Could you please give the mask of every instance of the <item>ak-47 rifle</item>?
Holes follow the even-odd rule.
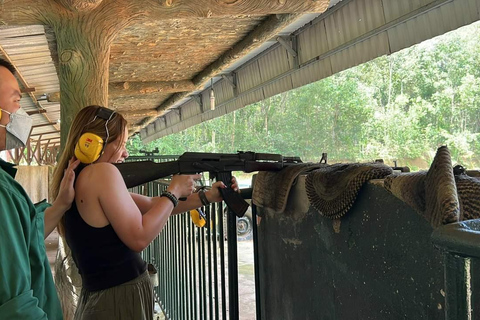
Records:
[[[216,181],[223,181],[228,188],[220,189],[223,198],[228,207],[239,217],[243,216],[248,208],[248,204],[238,193],[234,192],[231,188],[232,171],[254,172],[259,171],[278,171],[287,166],[295,164],[302,163],[299,157],[285,157],[279,154],[256,153],[248,151],[249,152],[239,152],[235,154],[186,152],[175,161],[163,162],[157,163],[150,161],[127,162],[119,164],[116,164],[125,181],[127,188],[131,188],[153,180],[169,176],[175,174],[195,174],[205,172],[210,172],[210,179],[215,178]]]

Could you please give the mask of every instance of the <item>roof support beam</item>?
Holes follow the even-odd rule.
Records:
[[[120,82],[110,83],[109,85],[108,94],[116,96],[135,96],[144,94],[159,93],[174,93],[192,91],[196,88],[191,80],[183,80],[181,81],[166,81],[144,82]],[[60,92],[55,92],[47,94],[47,102],[60,102]]]
[[[292,47],[289,42],[289,40],[287,40],[282,37],[277,37],[276,39],[293,57],[297,57],[297,53]]]
[[[114,96],[121,95],[126,96],[133,95],[137,95],[155,93],[172,93],[193,91],[195,87],[192,81],[188,80],[181,81],[166,81],[144,82],[125,82],[109,83],[109,94],[116,95]]]
[[[159,116],[159,115],[158,111],[150,109],[142,109],[140,110],[127,111],[123,111],[119,112],[125,117],[129,117],[127,118],[134,117],[155,117]]]
[[[231,85],[233,89],[236,89],[237,88],[236,83],[236,79],[235,74],[232,74],[232,78],[231,78],[228,76],[223,74],[222,77],[223,79],[227,81],[227,83]]]
[[[32,100],[33,104],[37,106],[38,109],[35,111],[28,112],[29,115],[34,114],[41,114],[46,113],[46,110],[44,110],[40,103],[37,99],[33,92],[35,92],[35,88],[30,87],[28,83],[23,76],[19,70],[16,65],[12,60],[9,55],[1,45],[0,47],[0,54],[2,54],[6,59],[9,62],[13,65],[16,70],[16,75],[19,81],[23,87],[22,93],[26,93],[30,98]],[[51,122],[47,115],[43,115],[46,119],[47,121]]]
[[[193,95],[192,98],[199,106],[200,110],[200,113],[203,113],[204,111],[204,107],[203,103],[202,96],[201,94],[197,95]]]
[[[46,112],[46,110],[44,109],[40,109],[36,110],[27,112],[28,115],[39,114],[47,113]]]
[[[21,93],[35,93],[36,89],[33,87],[27,88],[29,87],[24,87],[26,88],[21,88]]]
[[[53,131],[47,132],[35,134],[31,134],[30,137],[37,136],[39,136],[51,134],[55,134],[60,132],[60,130],[57,130]]]
[[[35,128],[47,126],[52,126],[57,124],[57,122],[50,122],[48,123],[36,125],[33,125],[32,128]]]
[[[266,41],[275,37],[283,29],[299,18],[298,14],[285,14],[281,15],[273,15],[268,18],[257,28],[231,49],[224,53],[221,57],[206,68],[196,76],[193,80],[196,90],[203,89],[204,86],[212,77],[222,73],[222,71],[226,69],[248,53],[255,49]],[[175,93],[156,109],[158,112],[170,109],[178,102],[189,96],[191,92]],[[140,128],[144,128],[156,119],[153,116],[145,119],[139,125]]]

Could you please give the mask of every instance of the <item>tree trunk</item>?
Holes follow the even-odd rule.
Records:
[[[231,145],[231,149],[234,150],[236,137],[235,136],[236,117],[236,111],[234,111],[233,114],[233,123],[232,128],[234,128],[232,135]]]
[[[94,32],[94,24],[78,28],[70,25],[62,26],[56,28],[58,50],[59,54],[59,80],[62,93],[60,98],[62,123],[61,128],[61,144],[64,146],[68,132],[74,117],[83,107],[94,104],[108,107],[107,95],[108,93],[108,81],[109,77],[108,73],[110,44],[101,39],[105,37]],[[97,42],[90,39],[94,34],[98,37]]]
[[[108,107],[109,57],[111,43],[117,33],[132,20],[134,16],[122,19],[120,14],[125,8],[118,9],[101,5],[87,14],[63,10],[59,10],[54,14],[48,14],[44,17],[46,23],[52,27],[56,34],[59,62],[58,72],[61,91],[60,99],[61,109],[61,149],[63,149],[74,117],[84,107],[94,104]],[[76,308],[81,287],[81,280],[65,239],[61,235],[60,242],[64,246],[58,250],[55,266],[56,284],[59,293],[65,320],[72,319]],[[81,4],[77,2],[71,3],[76,6]]]
[[[393,58],[390,57],[389,60],[389,77],[388,94],[388,100],[387,105],[390,106],[391,101],[392,89],[393,83],[392,83],[393,65]]]

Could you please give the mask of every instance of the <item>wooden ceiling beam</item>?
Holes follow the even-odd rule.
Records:
[[[37,109],[39,110],[29,111],[27,113],[28,115],[39,114],[43,114],[47,112],[45,109]]]
[[[39,136],[47,135],[51,134],[55,134],[60,133],[60,130],[57,130],[48,132],[40,133],[31,134],[30,137]]]
[[[60,137],[57,137],[53,138],[49,138],[39,139],[40,144],[42,147],[52,145],[50,144],[56,145],[60,143]],[[42,142],[45,141],[47,142]]]
[[[33,125],[32,128],[35,128],[47,126],[52,126],[57,125],[57,122],[50,122],[48,123],[40,124],[36,125]]]
[[[21,93],[35,93],[36,89],[33,87],[29,87],[31,88],[21,88]]]
[[[116,96],[134,96],[155,93],[168,93],[189,92],[195,90],[195,86],[191,80],[183,80],[179,81],[164,81],[142,82],[115,82],[109,84],[109,95]],[[55,92],[47,94],[47,102],[60,102],[60,92]]]
[[[158,111],[150,109],[139,109],[141,110],[123,111],[118,112],[121,113],[123,116],[128,118],[133,117],[157,117],[161,114]]]
[[[45,119],[49,122],[52,122],[47,115],[45,110],[37,99],[33,92],[35,92],[35,88],[30,86],[16,65],[2,46],[0,44],[0,52],[5,58],[5,59],[13,65],[16,71],[16,76],[19,81],[22,85],[25,93],[29,96],[33,103],[37,108],[37,110],[28,112],[27,111],[28,115],[37,114],[42,114]]]
[[[190,92],[183,92],[174,94],[170,97],[156,109],[160,113],[165,111],[171,108],[178,102],[188,97],[193,91],[203,89],[204,85],[213,77],[222,73],[226,69],[243,57],[261,45],[266,41],[276,37],[279,32],[299,18],[301,15],[293,14],[286,14],[284,15],[273,15],[268,18],[258,27],[249,34],[242,40],[207,67],[192,80],[196,88]],[[155,117],[147,117],[137,126],[141,128],[144,128],[155,120]]]
[[[64,7],[69,10],[75,12],[80,12],[89,11],[94,9],[104,0],[54,0]]]
[[[196,88],[193,82],[189,80],[183,80],[181,81],[165,81],[143,82],[123,82],[109,83],[109,95],[118,96],[139,95],[143,94],[160,93],[168,93],[187,92],[192,91]]]

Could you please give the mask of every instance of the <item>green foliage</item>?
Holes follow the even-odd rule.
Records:
[[[447,145],[451,151],[454,162],[462,163],[468,168],[477,167],[480,163],[477,156],[480,152],[480,112],[480,25],[477,23],[388,56],[383,56],[369,62],[300,88],[274,96],[236,111],[158,140],[144,146],[138,137],[134,137],[128,147],[131,155],[138,154],[140,149],[149,150],[158,148],[161,154],[180,154],[186,151],[213,152],[235,152],[239,150],[297,155],[305,161],[319,161],[322,153],[327,151],[330,163],[342,161],[372,161],[379,158],[389,161],[398,160],[399,165],[412,164],[412,168],[420,168],[419,163],[429,164],[437,148],[441,145]]]

